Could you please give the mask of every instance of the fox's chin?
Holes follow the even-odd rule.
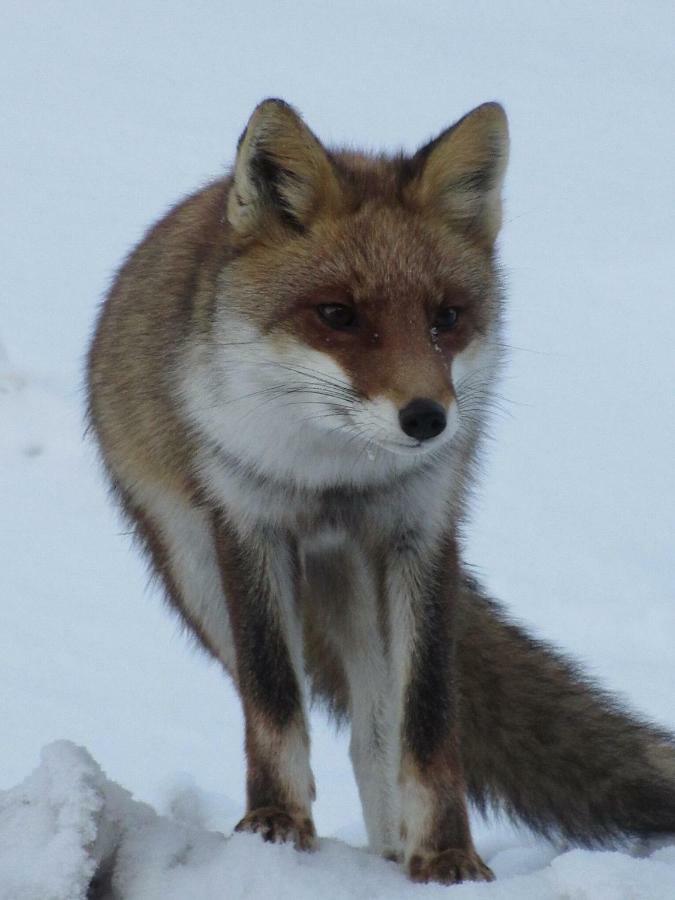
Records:
[[[441,435],[426,441],[419,441],[412,439],[408,439],[404,436],[387,438],[362,432],[356,433],[351,430],[349,441],[362,452],[365,445],[365,452],[369,457],[376,456],[383,452],[386,453],[410,458],[423,457],[449,443],[451,438],[447,435]]]
[[[374,448],[398,455],[409,457],[422,457],[448,443],[448,438],[440,438],[422,442],[418,441],[407,443],[401,441],[391,440],[375,440],[371,441]]]

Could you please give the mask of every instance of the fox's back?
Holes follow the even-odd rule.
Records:
[[[225,178],[211,184],[176,205],[152,227],[122,265],[102,308],[88,360],[89,419],[98,436],[106,465],[114,474],[128,471],[131,478],[144,471],[152,477],[187,486],[191,440],[188,428],[177,410],[174,376],[189,336],[203,327],[219,269],[227,255],[227,238],[222,229],[222,208],[229,184]]]

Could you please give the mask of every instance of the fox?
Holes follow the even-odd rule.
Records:
[[[509,140],[506,113],[496,101],[480,105],[412,153],[377,154],[325,147],[292,106],[277,98],[258,104],[240,137],[231,171],[180,202],[152,227],[122,265],[100,310],[87,361],[88,420],[113,494],[185,628],[234,681],[245,721],[246,811],[236,829],[309,851],[316,846],[308,710],[314,701],[351,727],[349,749],[371,851],[399,863],[412,881],[447,884],[494,879],[472,842],[468,809],[501,810],[543,835],[588,847],[675,833],[675,739],[589,680],[575,663],[510,619],[503,606],[486,594],[462,558],[462,535],[504,352],[503,325],[504,289],[497,249]]]

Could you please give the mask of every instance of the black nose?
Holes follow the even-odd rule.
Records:
[[[437,402],[427,399],[414,399],[399,412],[399,419],[402,430],[408,435],[420,441],[424,441],[439,435],[446,427],[446,414],[444,408]]]

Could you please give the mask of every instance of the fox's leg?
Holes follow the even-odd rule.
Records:
[[[166,590],[167,597],[201,645],[223,664],[238,685],[245,711],[249,768],[248,785],[248,813],[239,827],[261,831],[268,840],[291,838],[301,847],[310,846],[314,834],[309,809],[314,792],[308,760],[308,742],[297,673],[302,662],[291,594],[292,568],[287,549],[270,544],[265,559],[255,556],[253,547],[246,567],[241,558],[246,549],[213,520],[213,511],[190,502],[189,498],[161,487],[135,483],[132,491],[118,487],[125,508]],[[233,593],[226,599],[223,587],[223,564]],[[247,598],[251,596],[250,612],[256,615],[247,615]],[[230,609],[239,614],[233,622]],[[262,808],[264,815],[254,815]]]
[[[186,626],[206,650],[216,658],[235,678],[235,654],[230,621],[223,591],[220,571],[217,558],[211,511],[191,502],[188,497],[161,486],[136,481],[132,489],[118,488],[124,508],[134,525],[136,533],[152,561],[154,570],[161,580],[168,600],[178,612]]]
[[[242,535],[228,522],[225,514],[217,514],[214,519],[218,557],[231,621],[236,657],[237,682],[245,716],[248,812],[236,829],[257,832],[267,841],[292,840],[299,849],[310,849],[316,837],[310,808],[316,792],[309,762],[309,738],[305,709],[303,675],[302,630],[297,600],[298,565],[296,549],[289,537],[270,528],[263,533]]]
[[[363,641],[350,641],[345,646],[342,659],[349,687],[351,729],[350,756],[359,791],[371,851],[392,859],[399,859],[401,854],[400,821],[400,792],[398,786],[398,767],[399,759],[397,735],[400,729],[400,720],[397,707],[393,700],[383,639],[378,626],[375,594],[370,593],[360,609],[356,627],[361,626]]]
[[[350,755],[362,805],[370,850],[388,857],[398,857],[400,849],[398,790],[398,743],[396,739],[400,726],[398,711],[394,702],[386,652],[386,639],[382,618],[382,598],[378,589],[376,573],[359,547],[349,545],[331,548],[317,556],[305,555],[304,572],[310,588],[308,602],[311,614],[319,617],[321,630],[339,659],[347,686],[348,713],[351,724]]]
[[[454,709],[454,689],[452,683],[452,631],[447,593],[450,585],[443,583],[441,559],[437,572],[430,555],[401,548],[398,557],[364,541],[361,545],[351,544],[306,559],[305,568],[315,609],[319,607],[325,633],[333,637],[348,686],[348,707],[352,728],[350,749],[371,848],[385,855],[404,856],[408,870],[414,879],[447,882],[492,876],[476,855],[470,838],[456,733],[458,725]]]
[[[412,880],[448,883],[467,880],[491,880],[494,876],[475,851],[470,833],[466,800],[466,791],[459,744],[459,723],[455,661],[454,604],[459,583],[454,544],[448,540],[428,547],[425,538],[408,536],[400,542],[397,555],[388,556],[386,575],[390,629],[390,652],[399,674],[401,717],[400,744],[401,828],[405,845],[404,862]]]

